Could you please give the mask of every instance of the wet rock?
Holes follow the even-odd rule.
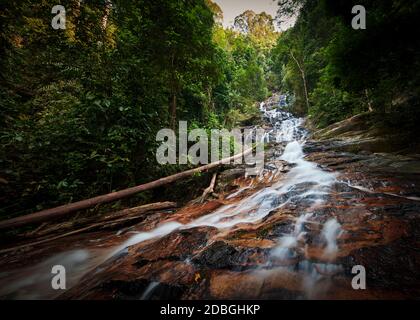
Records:
[[[302,294],[302,285],[298,276],[283,269],[278,270],[263,270],[252,272],[216,272],[211,278],[209,289],[211,298],[216,299],[261,299],[273,297],[274,292],[286,294],[286,296],[276,296],[275,299],[283,299],[288,296],[297,297]]]
[[[210,213],[222,206],[224,203],[218,200],[212,200],[206,202],[202,204],[195,201],[190,202],[184,207],[179,210],[172,215],[171,216],[171,220],[177,221],[183,223],[187,223],[193,220],[202,216]]]
[[[197,265],[204,268],[217,269],[243,270],[255,267],[258,265],[254,262],[259,259],[264,250],[261,251],[259,248],[242,248],[244,247],[237,248],[223,241],[216,241],[192,258],[192,262]]]
[[[140,280],[126,281],[116,280],[112,280],[105,282],[101,284],[99,289],[107,292],[118,299],[139,299],[148,286],[150,282],[145,279],[138,279]]]
[[[136,248],[137,261],[134,265],[138,267],[141,267],[153,261],[163,260],[178,261],[183,261],[193,255],[197,251],[204,247],[211,235],[215,233],[217,229],[210,227],[199,227],[186,230],[182,230],[168,235],[168,236],[161,238],[146,246],[141,244],[137,250]]]
[[[417,248],[412,248],[406,240],[402,239],[384,246],[377,246],[362,248],[354,251],[346,258],[339,261],[345,266],[347,274],[351,275],[351,268],[355,265],[361,265],[366,267],[367,283],[370,286],[389,288],[403,291],[415,289],[418,295],[420,291],[419,287],[420,283],[420,278],[418,275],[418,267],[420,260],[420,254]]]
[[[363,113],[358,115],[357,115],[339,122],[333,124],[323,129],[317,131],[312,134],[313,138],[324,140],[323,139],[333,138],[346,133],[354,131],[358,131],[365,130],[369,129],[369,125],[367,121],[370,117],[370,113]]]
[[[281,222],[274,225],[272,225],[268,228],[263,228],[265,229],[261,230],[259,234],[264,236],[270,239],[277,239],[286,234],[290,234],[293,230],[293,221],[288,220],[290,221],[281,221]]]
[[[112,280],[108,281],[102,284],[99,289],[104,293],[102,294],[110,295],[112,299],[121,300],[137,300],[141,299],[154,300],[169,300],[180,299],[186,290],[184,286],[169,285],[164,283],[157,283],[151,282],[145,279],[130,280],[132,281]]]
[[[209,268],[230,268],[234,266],[238,263],[240,252],[230,245],[222,241],[217,241],[209,246],[203,251],[196,256],[192,258],[193,263]]]
[[[245,176],[245,168],[232,168],[234,169],[229,169],[224,171],[218,175],[216,189],[215,187],[216,192],[224,192],[229,191],[235,188],[235,186],[233,183],[234,180]]]

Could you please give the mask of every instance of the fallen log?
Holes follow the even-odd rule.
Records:
[[[91,225],[99,222],[113,221],[119,218],[125,217],[123,218],[129,219],[133,216],[136,217],[141,216],[149,211],[169,209],[177,207],[177,203],[173,202],[157,202],[136,207],[124,209],[117,211],[100,215],[101,216],[96,215],[88,217],[77,218],[69,220],[59,224],[50,224],[47,222],[42,223],[39,228],[36,229],[25,234],[26,238],[38,238],[43,237],[52,233],[63,232],[77,228],[87,225]]]
[[[99,228],[103,229],[111,226],[114,227],[122,223],[139,218],[143,214],[151,211],[162,210],[177,207],[177,203],[173,202],[158,202],[137,207],[126,209],[116,212],[104,217],[101,222],[89,225],[82,228],[65,233],[60,234],[56,236],[45,237],[44,239],[39,240],[32,242],[27,243],[14,247],[0,250],[0,254],[2,254],[37,245],[41,244],[73,235],[78,234],[83,232],[92,231]]]
[[[166,201],[168,202],[160,202],[148,204],[136,207],[121,210],[104,216],[101,220],[104,221],[108,221],[123,217],[130,217],[134,216],[134,217],[139,215],[150,211],[168,209],[177,207],[177,203],[176,202],[172,202]]]
[[[171,183],[180,179],[194,175],[195,173],[204,172],[222,165],[227,164],[251,153],[253,149],[249,148],[242,153],[196,168],[185,171],[166,177],[144,184],[119,191],[76,202],[45,210],[23,216],[1,221],[0,222],[0,230],[9,228],[18,227],[34,223],[44,222],[50,219],[55,219],[76,211],[90,208],[97,205],[111,202],[134,195],[140,192],[153,189]]]

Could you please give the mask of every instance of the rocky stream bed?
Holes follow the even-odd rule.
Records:
[[[62,299],[403,299],[420,297],[420,157],[377,152],[347,147],[357,145],[358,139],[333,134],[324,139],[316,138],[304,129],[304,120],[278,109],[278,100],[275,96],[261,105],[268,141],[264,170],[256,177],[245,177],[245,167],[239,166],[223,171],[218,175],[216,187],[217,198],[210,198],[203,203],[192,201],[180,209],[157,211],[146,215],[134,225],[115,230],[105,230],[80,234],[1,255],[0,270],[0,297],[7,299],[33,298]],[[65,265],[67,274],[67,291],[54,290],[50,288],[51,266],[57,264]],[[366,290],[352,289],[352,269],[356,264],[366,268]]]

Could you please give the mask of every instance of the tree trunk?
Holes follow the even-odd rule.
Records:
[[[365,89],[364,91],[367,101],[368,108],[369,112],[373,112],[374,111],[370,98],[368,93],[368,89]]]
[[[107,26],[108,20],[111,10],[112,6],[112,2],[110,0],[106,0],[104,6],[104,11],[101,20],[101,28],[104,32],[105,31]]]
[[[0,250],[0,254],[22,249],[29,246],[33,246],[59,239],[84,232],[111,227],[114,228],[119,225],[124,224],[128,221],[138,219],[142,215],[147,213],[151,211],[162,210],[174,208],[178,205],[173,202],[159,202],[157,203],[153,203],[133,208],[126,209],[113,213],[109,216],[105,216],[101,221],[84,227],[79,229],[70,231],[65,233],[61,230],[60,234],[55,236],[49,237],[45,237],[41,240],[35,241],[14,247]],[[60,229],[56,230],[59,231]]]
[[[171,53],[171,73],[170,77],[171,99],[169,105],[170,125],[173,130],[175,130],[176,126],[176,120],[177,100],[177,96],[178,90],[177,79],[175,71],[175,53]]]
[[[209,111],[214,111],[214,103],[212,97],[212,87],[209,85],[207,88],[207,93],[208,107]]]
[[[307,110],[309,110],[310,106],[309,102],[307,84],[305,72],[303,68],[294,55],[292,51],[290,51],[290,53],[293,59],[297,65],[301,73],[303,84],[305,97]]]
[[[176,126],[176,119],[177,101],[177,96],[175,92],[174,93],[173,91],[172,96],[169,109],[170,119],[170,125],[173,130],[175,130]]]

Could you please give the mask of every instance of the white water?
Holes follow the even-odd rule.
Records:
[[[130,246],[155,238],[159,238],[167,235],[183,226],[181,223],[175,222],[170,222],[159,225],[156,229],[146,232],[141,232],[136,234],[112,251],[108,258],[110,258],[122,250]]]
[[[304,120],[295,118],[289,113],[278,110],[267,110],[262,103],[260,108],[264,115],[274,126],[267,138],[268,142],[273,135],[276,142],[288,142],[281,157],[285,161],[294,165],[282,180],[271,186],[264,188],[234,204],[226,205],[211,213],[185,224],[174,221],[164,222],[154,229],[146,232],[140,232],[134,235],[97,261],[103,262],[130,246],[146,241],[163,237],[177,230],[205,226],[215,227],[219,229],[227,229],[242,224],[253,224],[261,221],[271,213],[292,202],[305,204],[307,212],[297,217],[291,234],[286,234],[279,238],[278,244],[272,251],[272,256],[279,259],[287,259],[295,255],[294,249],[305,244],[305,234],[304,227],[306,223],[317,223],[313,219],[311,209],[322,203],[324,198],[329,192],[330,187],[336,180],[335,174],[323,171],[315,164],[305,160],[302,148],[306,134],[301,126]],[[323,229],[322,234],[326,242],[325,254],[332,257],[338,250],[336,241],[340,234],[340,224],[335,220],[329,220]],[[49,260],[32,268],[35,283],[39,273],[50,276],[50,270],[45,270],[44,263],[51,263]],[[75,268],[71,266],[69,271],[73,274],[77,274],[78,278],[94,268],[99,264],[89,264],[90,268]],[[74,253],[61,253],[53,259],[65,260]],[[143,295],[145,299],[155,287],[153,282]],[[21,284],[16,287],[22,289],[26,284]],[[304,183],[304,192],[299,190]],[[230,197],[236,197],[233,193]]]
[[[292,249],[297,247],[299,241],[302,240],[305,234],[303,227],[305,223],[309,221],[309,219],[312,215],[310,212],[299,217],[296,221],[292,234],[282,236],[279,240],[277,247],[274,248],[271,253],[273,257],[277,258],[281,260],[286,260],[290,258],[294,258],[296,256]]]
[[[159,284],[159,282],[154,281],[152,282],[151,282],[144,292],[140,298],[140,300],[145,300],[149,299],[155,289]]]
[[[337,240],[337,239],[342,233],[341,226],[334,217],[325,223],[322,231],[322,235],[326,242],[326,246],[324,250],[324,256],[327,258],[331,259],[335,258],[336,255],[338,251]]]
[[[303,247],[305,243],[305,238],[304,223],[316,223],[315,221],[311,221],[312,215],[311,209],[316,207],[324,202],[324,196],[329,194],[330,188],[336,181],[336,175],[332,173],[323,171],[318,168],[316,164],[306,161],[302,149],[302,143],[294,140],[287,145],[281,159],[296,165],[288,173],[285,180],[277,183],[273,188],[279,187],[279,192],[286,192],[302,184],[307,185],[304,192],[300,193],[297,197],[299,201],[305,201],[306,208],[309,212],[303,214],[296,219],[293,232],[285,235],[279,239],[277,247],[272,250],[272,257],[284,260],[295,256],[293,251],[298,245],[300,241]],[[337,231],[340,225],[335,219],[327,221],[322,233],[327,243],[325,254],[331,257],[338,249],[335,241],[339,235]]]
[[[270,268],[273,263],[280,264],[280,272],[286,268],[286,270],[295,270],[294,264],[300,260],[295,260],[300,254],[305,256],[308,244],[306,226],[310,224],[322,225],[319,237],[319,246],[323,246],[323,252],[322,257],[327,261],[333,262],[339,250],[337,240],[342,234],[341,226],[335,218],[331,218],[324,224],[317,221],[314,212],[317,206],[322,205],[329,193],[332,185],[337,182],[336,174],[323,171],[315,164],[305,160],[303,149],[305,143],[306,133],[298,128],[303,124],[302,119],[293,118],[290,114],[276,110],[267,111],[265,105],[261,105],[260,109],[273,126],[273,134],[276,142],[288,142],[281,157],[282,160],[294,165],[285,178],[275,184],[269,189],[274,190],[280,195],[292,191],[297,191],[297,195],[290,197],[287,201],[295,201],[304,212],[295,219],[292,231],[279,237],[277,244],[271,251],[271,256],[266,266]],[[321,286],[320,280],[341,270],[340,266],[329,263],[315,263],[304,259],[297,263],[297,269],[303,273],[303,288],[308,298],[316,297],[319,292],[327,288],[329,281],[323,281]]]

